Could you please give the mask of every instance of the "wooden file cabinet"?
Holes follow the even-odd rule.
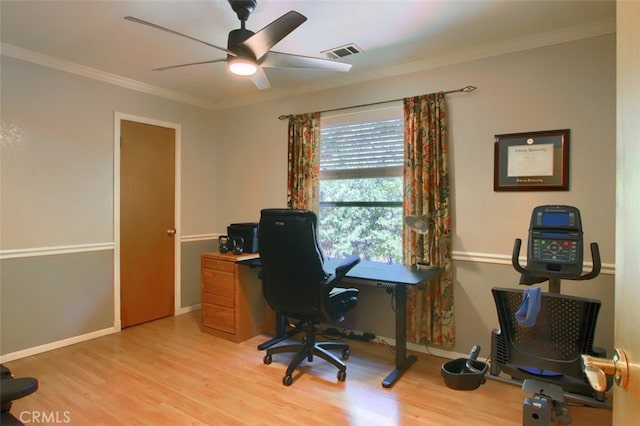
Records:
[[[226,253],[204,253],[201,257],[201,325],[203,331],[235,342],[241,342],[263,332],[270,332],[274,329],[275,319],[274,314],[263,299],[262,292],[262,286],[255,270],[236,262],[259,256],[256,254],[235,255]]]

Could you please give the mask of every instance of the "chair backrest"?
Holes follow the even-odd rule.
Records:
[[[283,313],[293,316],[315,318],[319,320],[326,317],[325,306],[328,299],[329,289],[323,283],[327,275],[323,267],[324,261],[317,240],[317,219],[314,212],[294,209],[262,209],[258,232],[258,244],[262,268],[263,295],[270,306]]]
[[[498,350],[497,358],[499,363],[544,370],[562,374],[580,380],[584,378],[581,365],[581,353],[594,355],[593,341],[601,301],[597,300],[559,294],[543,293],[541,297],[540,310],[535,325],[526,328],[517,321],[516,314],[523,301],[523,290],[506,288],[493,288],[492,292],[496,305],[500,326],[500,331],[503,335],[507,346]]]

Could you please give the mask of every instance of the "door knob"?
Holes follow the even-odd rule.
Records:
[[[599,358],[588,355],[581,354],[583,370],[589,381],[592,388],[598,392],[602,392],[606,391],[607,385],[607,375],[613,375],[615,384],[623,388],[627,386],[628,380],[628,364],[625,352],[621,349],[615,348],[612,359]]]
[[[167,230],[167,234],[170,236],[174,236],[176,234],[176,230],[174,227],[173,229],[169,229]]]

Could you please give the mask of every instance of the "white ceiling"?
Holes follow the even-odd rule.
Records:
[[[272,88],[260,91],[248,79],[230,75],[222,62],[157,72],[151,69],[163,66],[225,58],[225,53],[196,42],[124,20],[124,16],[131,15],[220,46],[226,46],[228,32],[239,27],[239,21],[226,0],[136,1],[0,1],[2,54],[117,83],[215,109],[379,78],[385,76],[611,32],[615,31],[615,0],[598,1],[448,0],[261,0],[247,22],[247,28],[256,32],[289,10],[297,10],[309,19],[274,47],[277,51],[324,58],[323,51],[354,42],[364,52],[344,59],[354,65],[348,73],[300,69],[265,69]]]

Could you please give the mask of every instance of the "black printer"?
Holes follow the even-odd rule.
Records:
[[[227,228],[227,234],[229,238],[240,237],[243,239],[243,253],[258,253],[258,223],[236,223],[234,224],[230,224]]]

